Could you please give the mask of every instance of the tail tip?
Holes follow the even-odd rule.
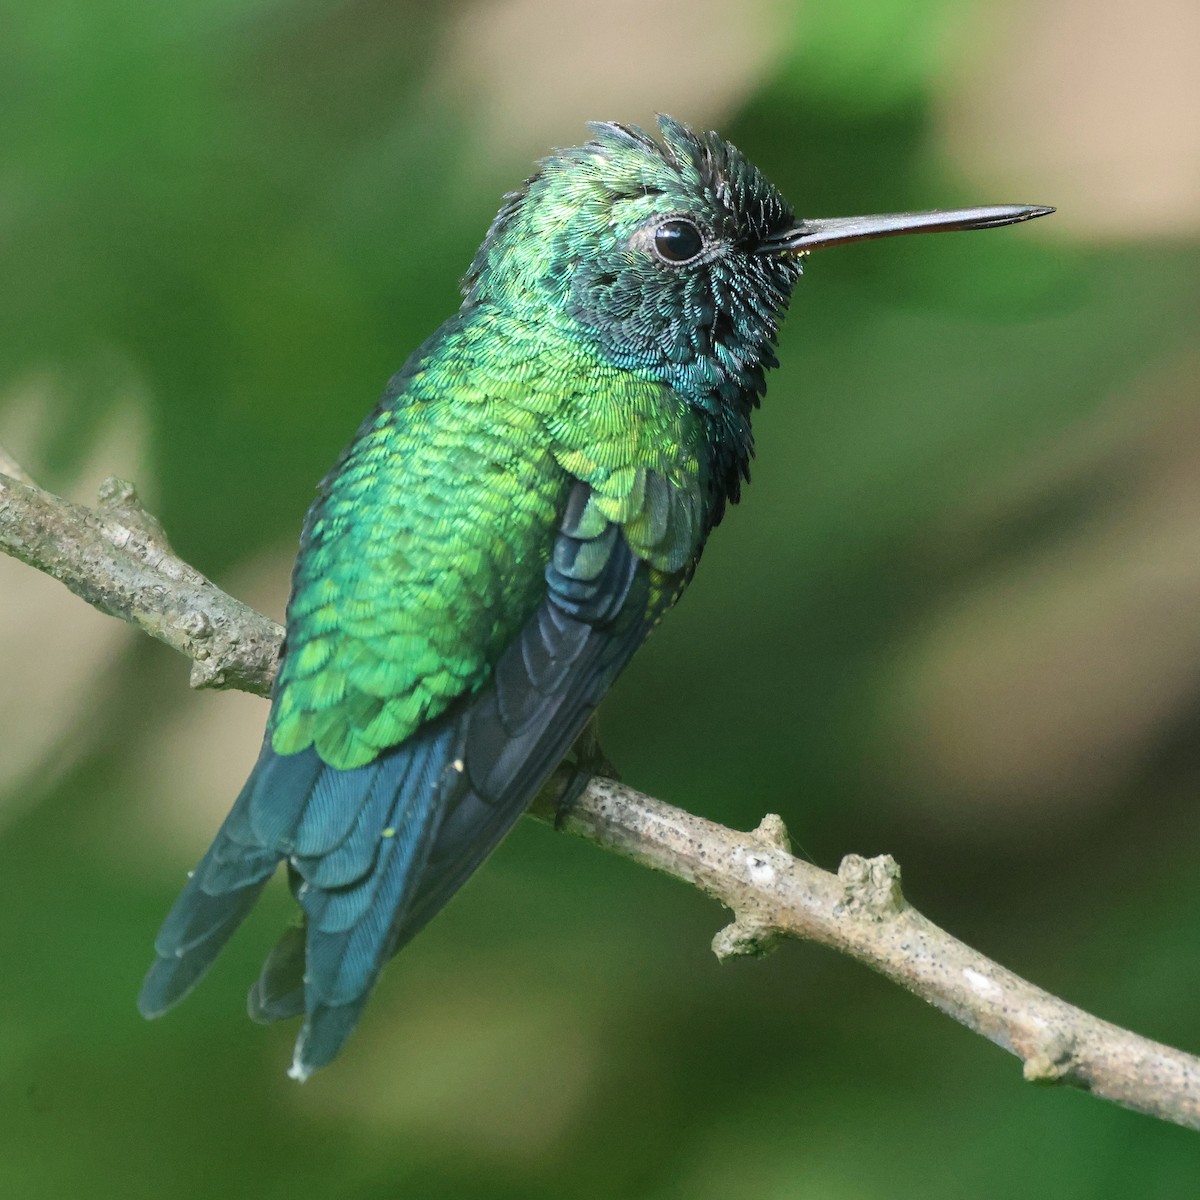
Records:
[[[152,1003],[146,998],[139,995],[137,1002],[137,1010],[142,1017],[147,1020],[155,1020],[164,1015],[167,1010],[166,1006]]]
[[[287,1073],[288,1077],[300,1083],[304,1083],[311,1075],[315,1068],[303,1061],[301,1049],[297,1048],[293,1061]]]
[[[165,1015],[181,997],[173,961],[160,956],[149,969],[136,1001],[138,1011],[144,1019],[153,1020]]]

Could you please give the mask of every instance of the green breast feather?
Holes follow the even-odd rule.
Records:
[[[609,522],[621,525],[633,551],[657,570],[656,607],[669,607],[702,539],[700,423],[670,389],[605,364],[552,329],[481,306],[466,311],[417,352],[334,469],[305,530],[289,615],[289,638],[272,717],[274,750],[289,755],[314,745],[324,762],[341,769],[361,766],[488,681],[493,664],[531,616],[545,592],[544,571],[570,487],[579,478],[594,488],[585,519],[599,531]]]

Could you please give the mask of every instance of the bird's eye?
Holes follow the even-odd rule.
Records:
[[[656,254],[664,261],[673,264],[681,264],[689,262],[699,256],[705,246],[703,236],[695,224],[688,220],[675,218],[664,222],[656,230],[653,237],[653,243]]]

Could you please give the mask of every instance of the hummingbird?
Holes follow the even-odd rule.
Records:
[[[333,1059],[357,1024],[384,964],[424,926],[486,858],[569,753],[617,675],[690,583],[707,539],[750,476],[752,414],[764,393],[779,326],[807,255],[823,247],[892,235],[1001,226],[1051,213],[1046,206],[1013,205],[832,219],[798,219],[779,191],[729,142],[661,115],[656,139],[638,126],[597,122],[586,144],[552,153],[503,203],[463,280],[463,306],[412,354],[323,480],[304,524],[287,612],[286,636],[260,754],[233,807],[161,928],[138,1005],[147,1018],[163,1014],[197,984],[282,862],[301,915],[273,948],[247,998],[250,1015],[261,1023],[303,1016],[289,1075],[301,1080]],[[564,792],[567,805],[585,786],[591,766],[585,754]]]

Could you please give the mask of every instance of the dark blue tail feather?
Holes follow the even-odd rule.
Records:
[[[307,918],[304,989],[307,1018],[298,1040],[291,1075],[301,1079],[332,1060],[352,1030],[385,961],[392,928],[420,876],[446,805],[448,791],[457,786],[457,773],[446,767],[460,739],[455,722],[440,722],[379,760],[392,780],[392,802],[386,826],[377,831],[365,871],[355,883],[341,888],[321,888],[308,879],[296,892]]]
[[[369,988],[374,976],[366,963],[387,939],[387,930],[373,927],[391,916],[372,913],[372,899],[388,877],[400,894],[414,862],[411,846],[426,840],[421,830],[436,826],[436,799],[431,788],[412,786],[443,766],[447,732],[435,736],[421,735],[363,768],[344,772],[325,765],[312,749],[291,756],[276,755],[266,738],[257,763],[227,819],[164,922],[154,946],[158,957],[145,979],[138,1003],[145,1016],[158,1016],[182,999],[200,980],[255,902],[280,862],[288,858],[298,879],[295,891],[307,914],[332,909],[337,933],[358,932],[350,944],[352,965],[337,995]],[[331,956],[320,921],[310,927],[310,958],[318,965],[317,979]],[[402,817],[404,825],[393,838],[384,833]],[[410,779],[414,762],[425,772],[421,780]]]

